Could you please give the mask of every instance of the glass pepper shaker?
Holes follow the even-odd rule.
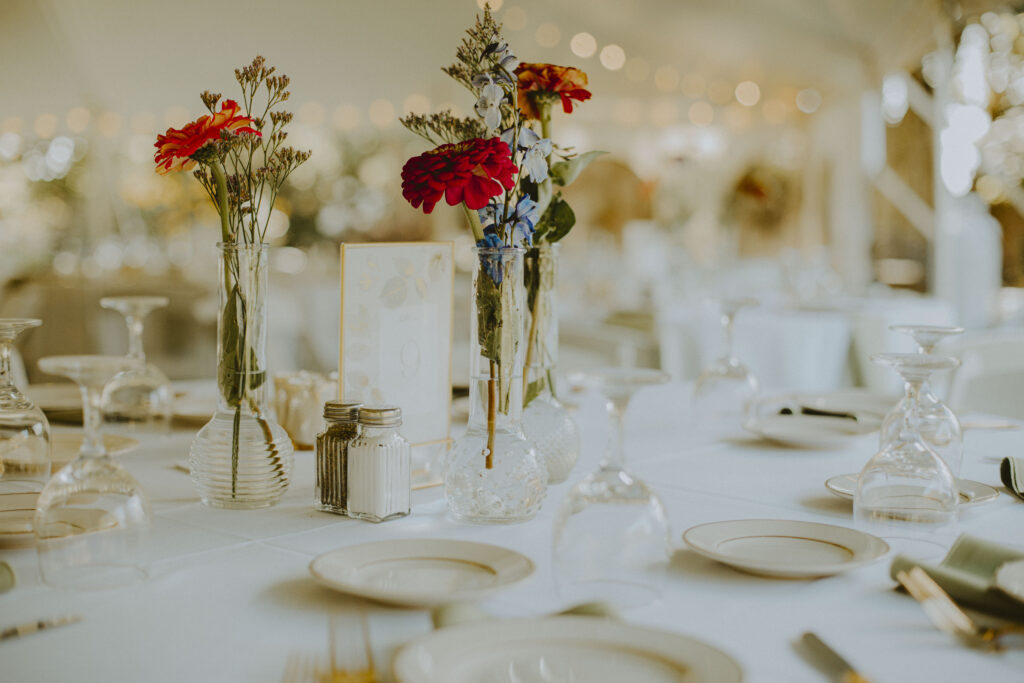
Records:
[[[316,469],[315,504],[318,509],[338,514],[347,514],[348,485],[348,452],[351,442],[359,436],[361,430],[358,421],[361,402],[339,400],[325,402],[323,415],[327,423],[325,429],[316,437]]]
[[[363,406],[359,412],[359,421],[362,431],[359,437],[351,443],[348,452],[348,513],[350,517],[376,522],[380,522],[408,515],[410,511],[411,483],[411,445],[397,430],[402,422],[402,414],[399,406]]]

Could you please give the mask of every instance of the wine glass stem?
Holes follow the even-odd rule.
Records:
[[[12,358],[12,340],[4,338],[0,340],[0,390],[13,388],[13,378],[11,358]]]
[[[80,454],[84,456],[104,456],[106,452],[102,437],[101,428],[102,414],[101,410],[103,385],[80,385],[83,405],[83,421],[84,435]]]
[[[126,321],[129,333],[129,344],[128,357],[134,360],[145,363],[145,356],[143,348],[143,321],[141,317],[130,315],[126,315]]]
[[[917,433],[919,427],[920,397],[923,380],[906,380],[905,385],[906,397],[908,401],[908,408],[905,412],[903,421],[901,438],[907,438],[909,436]]]
[[[625,465],[624,436],[624,420],[626,404],[618,401],[610,401],[608,409],[610,430],[605,455],[601,463],[601,469],[624,469]]]
[[[734,314],[730,313],[722,313],[721,320],[724,329],[725,347],[725,356],[729,358],[733,357],[733,336]]]

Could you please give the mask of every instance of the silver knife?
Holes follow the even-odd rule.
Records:
[[[47,629],[75,623],[82,620],[82,616],[71,615],[48,619],[42,619],[5,628],[0,631],[0,641],[31,634]]]
[[[841,683],[870,683],[869,679],[861,675],[843,657],[837,653],[816,635],[811,632],[806,632],[801,636],[801,641],[819,660],[830,673]]]

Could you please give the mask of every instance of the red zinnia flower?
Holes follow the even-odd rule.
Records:
[[[224,129],[236,133],[248,133],[261,136],[260,131],[248,125],[255,120],[239,114],[240,106],[233,100],[227,100],[222,103],[220,111],[212,115],[205,115],[179,129],[169,128],[165,135],[159,135],[154,146],[158,149],[154,157],[157,172],[162,175],[179,170],[190,170],[198,163],[191,157],[209,142],[219,139]]]
[[[477,138],[459,143],[444,144],[407,161],[402,171],[402,194],[417,209],[422,204],[424,213],[430,213],[443,194],[448,204],[454,206],[464,201],[468,208],[478,210],[486,206],[490,198],[515,187],[514,174],[519,170],[511,159],[511,151],[506,143],[496,137],[488,139]]]
[[[590,99],[592,94],[583,87],[589,83],[586,73],[576,68],[566,67],[543,63],[522,63],[514,70],[518,78],[518,107],[528,118],[539,119],[540,113],[534,100],[537,96],[549,93],[560,97],[564,113],[570,114],[573,110],[572,100],[583,101]]]

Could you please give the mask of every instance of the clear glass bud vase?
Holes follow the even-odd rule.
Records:
[[[465,434],[457,440],[449,454],[445,470],[445,496],[450,511],[457,519],[478,523],[513,523],[529,520],[539,511],[546,493],[547,471],[533,445],[524,435],[522,425],[524,289],[523,282],[523,250],[518,248],[477,248],[473,284],[473,310],[471,316],[470,418]]]
[[[526,435],[534,444],[547,468],[549,484],[560,483],[566,480],[578,457],[580,449],[578,427],[556,396],[555,378],[557,370],[558,340],[557,285],[558,244],[528,248],[524,258],[524,275],[527,312],[525,327],[526,337],[523,428]]]
[[[218,320],[218,407],[213,417],[198,433],[192,444],[189,460],[192,478],[205,504],[224,508],[257,508],[271,506],[278,501],[289,484],[293,465],[293,446],[285,430],[272,419],[269,410],[269,385],[266,364],[266,325],[267,321],[268,245],[245,245],[221,243],[219,265],[220,312]]]

